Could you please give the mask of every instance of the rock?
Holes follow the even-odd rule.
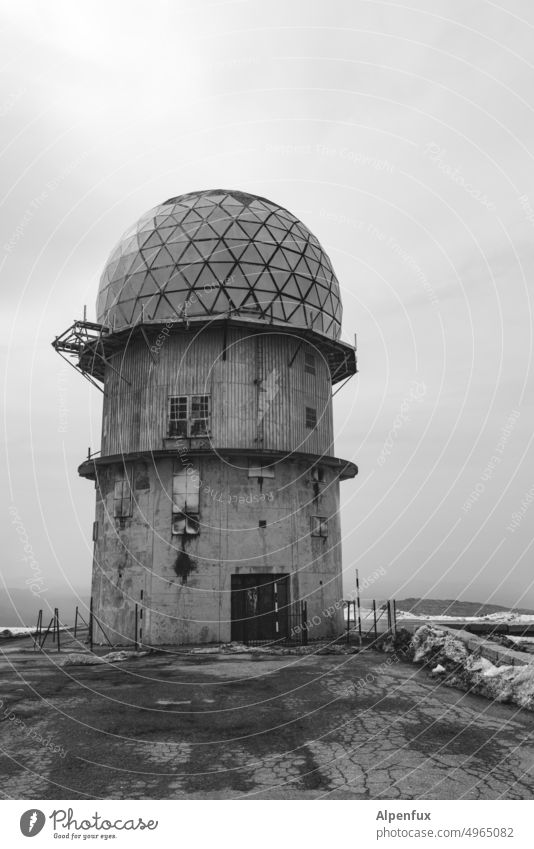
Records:
[[[100,657],[90,653],[72,653],[59,660],[59,664],[63,666],[78,665],[94,665],[101,664],[104,660]]]

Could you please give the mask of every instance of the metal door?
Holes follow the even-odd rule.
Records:
[[[270,642],[288,637],[288,576],[284,574],[240,574],[231,576],[231,640],[241,642]]]

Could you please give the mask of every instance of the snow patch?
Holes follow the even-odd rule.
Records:
[[[413,661],[417,663],[434,664],[433,672],[439,667],[443,668],[444,683],[458,687],[469,692],[481,695],[499,702],[515,704],[526,709],[534,711],[534,664],[518,666],[497,666],[487,659],[470,653],[462,640],[438,628],[428,625],[423,625],[416,631],[412,640]]]

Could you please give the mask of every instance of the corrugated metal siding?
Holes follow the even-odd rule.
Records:
[[[217,448],[265,449],[333,454],[332,406],[330,377],[327,365],[311,345],[303,342],[298,351],[299,339],[290,336],[273,334],[251,335],[244,329],[228,329],[226,344],[226,359],[223,359],[223,331],[219,329],[196,335],[192,333],[173,333],[161,343],[155,363],[143,339],[135,338],[123,352],[114,356],[106,371],[102,445],[102,455],[163,448],[167,422],[167,399],[170,394],[210,394],[212,401],[212,444]],[[318,426],[312,431],[305,426],[305,406],[317,409]],[[316,376],[305,373],[304,354],[306,350],[316,354]]]

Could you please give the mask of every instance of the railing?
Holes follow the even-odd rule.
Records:
[[[34,636],[34,650],[38,648],[42,650],[50,633],[52,633],[52,639],[53,643],[57,643],[57,650],[59,653],[61,649],[60,640],[60,633],[61,629],[59,617],[58,608],[54,608],[54,614],[43,636],[42,627],[43,617],[42,619],[43,611],[39,611],[36,629]]]
[[[347,641],[349,642],[352,636],[357,635],[360,642],[374,637],[374,641],[385,634],[397,634],[397,620],[396,603],[395,599],[385,601],[378,607],[375,599],[359,599],[356,601],[352,599],[345,602],[346,616],[346,629]],[[353,626],[351,629],[351,609],[354,609]]]

